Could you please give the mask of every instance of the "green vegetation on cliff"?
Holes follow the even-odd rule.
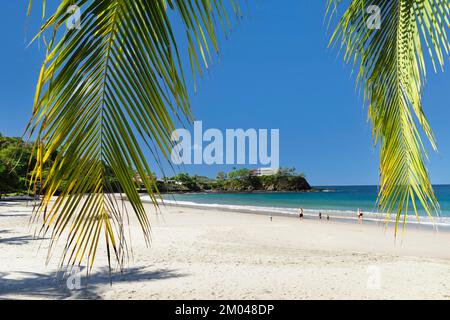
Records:
[[[156,179],[158,191],[162,193],[171,192],[203,192],[207,191],[218,192],[241,192],[264,191],[306,191],[311,189],[303,174],[297,174],[294,168],[282,168],[272,174],[261,175],[258,170],[242,169],[234,169],[228,173],[218,172],[216,179],[195,175],[191,176],[186,173],[181,173],[169,178]],[[29,179],[30,175],[29,168],[33,168],[36,160],[35,155],[32,156],[34,143],[26,142],[19,138],[5,137],[0,134],[0,196],[7,194],[28,194]],[[106,165],[106,179],[114,192],[120,192],[117,180],[110,169]],[[134,176],[134,180],[138,189],[145,191],[142,180],[134,170],[130,168],[129,172],[130,176]],[[45,180],[49,169],[43,168],[41,189],[45,189]],[[40,194],[44,190],[30,190],[31,194]],[[60,189],[64,187],[67,182],[63,179]],[[57,153],[52,155],[51,160],[57,158]]]
[[[199,192],[204,191],[227,192],[242,192],[265,191],[289,191],[291,192],[312,190],[303,173],[297,174],[294,168],[281,168],[276,173],[269,175],[259,175],[255,174],[255,170],[245,169],[235,169],[228,173],[218,172],[216,179],[210,179],[206,177],[196,175],[192,176],[185,173],[180,174],[171,178],[160,180],[158,186],[161,192]]]

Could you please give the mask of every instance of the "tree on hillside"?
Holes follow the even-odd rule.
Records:
[[[181,173],[171,178],[174,180],[179,182],[189,190],[192,191],[200,191],[201,189],[198,183],[197,178],[198,177],[191,177],[189,174],[185,173]]]
[[[28,187],[27,180],[28,172],[28,163],[32,154],[32,145],[24,142],[19,138],[15,138],[5,137],[0,135],[0,197],[7,193],[25,193]],[[34,161],[34,157],[31,160]]]

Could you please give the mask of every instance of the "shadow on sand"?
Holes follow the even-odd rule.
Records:
[[[0,207],[22,207],[31,208],[31,209],[36,205],[35,202],[28,200],[6,200],[2,199],[1,201],[0,199]]]
[[[13,245],[24,245],[34,240],[40,240],[35,238],[34,238],[31,236],[17,236],[15,237],[9,237],[3,238],[5,237],[0,237],[0,244]]]
[[[7,229],[3,230],[0,230],[0,245],[4,244],[5,245],[23,245],[27,244],[32,241],[49,239],[50,238],[40,237],[35,237],[28,235],[17,236],[5,237],[2,235],[12,233],[11,230],[5,230]]]
[[[113,286],[116,284],[133,282],[154,281],[185,276],[187,275],[178,273],[174,270],[164,269],[147,271],[142,268],[133,268],[127,269],[122,272],[113,272],[110,277],[107,267],[98,272],[90,274],[88,278],[81,276],[81,289],[70,290],[68,286],[70,279],[63,278],[61,272],[57,272],[50,274],[44,274],[29,272],[0,273],[0,300],[9,298],[18,299],[26,298],[35,299],[100,299],[99,288],[105,285],[109,288],[111,281]]]
[[[25,202],[10,202],[0,201],[0,209],[2,208],[9,211],[4,212],[0,212],[0,218],[3,217],[19,217],[30,216],[34,206],[29,203]]]
[[[1,214],[0,212],[0,218],[5,217],[22,217],[29,216],[29,214],[19,214],[21,213],[17,214]]]

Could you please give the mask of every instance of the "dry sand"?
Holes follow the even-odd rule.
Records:
[[[31,208],[20,204],[0,204],[0,299],[10,298],[19,299],[27,298],[40,299],[92,298],[115,299],[450,299],[450,232],[436,233],[428,228],[412,227],[407,229],[406,235],[395,240],[391,229],[385,230],[383,226],[309,220],[300,221],[294,218],[274,217],[272,223],[267,216],[176,207],[163,208],[163,215],[155,215],[151,205],[147,204],[151,214],[153,243],[151,247],[146,247],[137,222],[133,220],[131,229],[134,258],[128,262],[124,274],[114,273],[112,287],[109,282],[104,251],[99,251],[97,262],[88,284],[83,276],[81,290],[69,290],[65,282],[55,277],[58,260],[54,259],[45,267],[47,239],[32,239],[28,223]]]

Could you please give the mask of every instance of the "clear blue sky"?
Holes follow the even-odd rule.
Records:
[[[196,116],[206,128],[280,128],[280,161],[282,166],[295,166],[297,170],[305,172],[312,185],[376,184],[378,180],[378,154],[372,144],[370,128],[360,96],[356,91],[350,67],[343,64],[336,51],[327,49],[329,33],[323,23],[325,1],[300,0],[284,0],[283,5],[273,0],[248,0],[244,20],[235,24],[230,39],[220,38],[220,62],[216,62],[198,83],[198,90],[196,94],[190,81],[192,107]],[[28,0],[16,0],[3,2],[0,23],[2,34],[2,49],[0,53],[0,131],[5,135],[21,135],[31,112],[35,84],[44,51],[35,44],[27,49],[26,45],[35,32],[40,21],[38,11],[30,20],[25,16]],[[433,184],[450,183],[450,117],[449,102],[450,78],[448,73],[434,75],[430,69],[424,100],[425,108],[438,140],[439,153],[431,154],[429,166]],[[231,170],[230,166],[188,166],[182,169],[194,173],[212,176],[219,170]]]

